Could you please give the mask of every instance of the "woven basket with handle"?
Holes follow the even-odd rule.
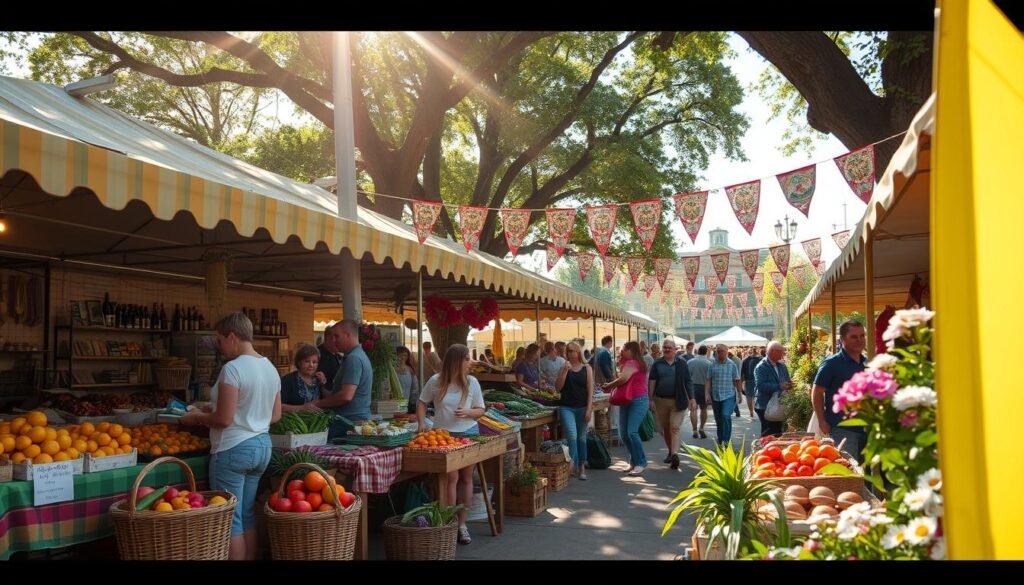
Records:
[[[273,560],[351,560],[354,556],[360,511],[362,503],[358,495],[353,504],[346,509],[337,504],[333,510],[302,513],[273,511],[268,502],[264,507],[272,556]],[[277,489],[279,497],[288,497],[284,492],[288,480],[297,469],[307,468],[322,475],[330,488],[335,502],[340,502],[337,486],[326,472],[315,464],[301,462],[293,465],[283,474]]]
[[[447,525],[439,527],[432,527],[402,526],[402,516],[395,516],[385,520],[383,527],[386,560],[454,560],[455,556],[458,533],[458,523],[457,518],[453,518]]]
[[[196,484],[193,472],[185,462],[175,457],[162,457],[148,464],[138,475],[128,495],[128,499],[115,502],[110,508],[111,520],[114,526],[120,558],[124,560],[227,560],[229,554],[232,519],[237,500],[233,494],[220,491],[205,491],[199,492],[208,500],[216,495],[227,499],[227,504],[186,510],[162,511],[136,510],[136,495],[144,477],[156,466],[167,463],[177,464],[184,470],[187,477],[190,491],[196,491]]]

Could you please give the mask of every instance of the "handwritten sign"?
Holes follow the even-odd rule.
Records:
[[[33,466],[33,477],[34,505],[37,506],[74,500],[74,484],[73,477],[74,473],[73,462],[65,461]]]

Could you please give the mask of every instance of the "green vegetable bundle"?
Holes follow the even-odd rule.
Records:
[[[310,434],[323,432],[327,430],[334,418],[333,414],[322,412],[296,412],[283,412],[280,420],[270,426],[269,432],[272,434]]]
[[[323,469],[327,469],[331,466],[325,459],[305,449],[300,448],[286,451],[276,449],[272,451],[271,458],[267,471],[271,476],[281,476],[292,466],[298,463],[308,463],[316,465]],[[307,469],[303,468],[296,471],[294,475],[289,480],[303,477],[307,473]]]

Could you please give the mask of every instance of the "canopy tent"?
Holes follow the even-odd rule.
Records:
[[[315,301],[337,301],[342,272],[334,257],[345,247],[361,262],[363,303],[397,312],[406,304],[413,305],[418,273],[422,271],[424,295],[440,294],[458,303],[492,293],[503,311],[562,310],[639,326],[654,325],[614,306],[537,275],[504,260],[476,251],[466,253],[460,243],[432,236],[421,246],[410,227],[360,206],[355,222],[339,218],[336,197],[327,191],[252,166],[132,118],[88,99],[70,97],[58,86],[0,76],[0,189],[11,229],[4,237],[5,257],[66,262],[101,270],[126,268],[150,274],[201,281],[204,276],[204,254],[212,247],[233,257],[230,284],[298,294]]]
[[[734,326],[721,333],[698,342],[700,344],[723,344],[731,346],[750,346],[765,345],[768,341],[767,339],[750,332],[738,326]]]

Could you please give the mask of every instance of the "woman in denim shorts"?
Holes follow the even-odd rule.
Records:
[[[180,422],[184,425],[204,425],[210,428],[211,452],[209,475],[212,489],[229,492],[238,499],[232,522],[230,560],[252,560],[256,558],[258,537],[255,525],[255,501],[259,481],[269,463],[271,452],[269,425],[281,418],[281,380],[273,364],[255,351],[252,345],[253,329],[251,321],[243,313],[233,313],[220,320],[215,327],[220,352],[227,361],[212,392],[213,406],[204,412],[192,411],[184,415]]]

